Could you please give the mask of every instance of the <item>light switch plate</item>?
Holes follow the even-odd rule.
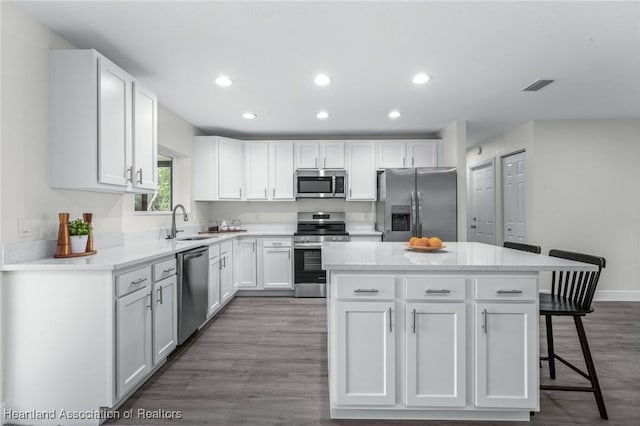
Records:
[[[18,237],[22,238],[31,236],[31,229],[28,225],[27,223],[27,219],[23,217],[19,217],[18,220]]]

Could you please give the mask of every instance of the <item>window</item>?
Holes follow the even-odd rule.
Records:
[[[152,194],[136,194],[135,199],[135,211],[153,212],[156,211],[171,211],[173,203],[172,197],[173,187],[173,159],[169,157],[158,155],[157,171],[158,181],[158,188],[156,192]]]

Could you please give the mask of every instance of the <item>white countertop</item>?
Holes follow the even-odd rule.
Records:
[[[149,239],[134,243],[129,243],[122,246],[105,249],[97,248],[98,253],[90,256],[64,259],[46,258],[28,262],[2,265],[2,271],[8,272],[13,271],[105,271],[121,269],[137,264],[142,263],[194,248],[213,244],[229,240],[238,237],[256,237],[275,236],[292,237],[291,232],[263,230],[265,231],[258,231],[217,234],[213,234],[207,239],[191,241]],[[178,238],[185,238],[183,234]]]
[[[597,270],[597,267],[593,265],[519,251],[491,245],[473,242],[445,243],[446,248],[436,252],[417,252],[409,250],[404,243],[398,242],[329,242],[322,245],[322,269],[337,271],[471,271],[530,272],[554,270]]]

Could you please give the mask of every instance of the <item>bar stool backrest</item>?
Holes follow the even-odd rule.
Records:
[[[541,247],[536,245],[531,245],[522,243],[512,242],[506,241],[508,242],[504,242],[503,247],[508,248],[539,254],[541,253]]]
[[[591,264],[598,266],[598,271],[553,271],[551,293],[564,300],[571,301],[580,308],[585,311],[592,312],[591,305],[599,279],[602,268],[607,264],[605,258],[586,254],[555,249],[549,250],[549,256]]]

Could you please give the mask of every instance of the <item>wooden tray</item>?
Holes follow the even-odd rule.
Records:
[[[435,252],[443,249],[447,247],[444,243],[441,247],[431,247],[417,246],[413,246],[408,243],[404,243],[410,250],[420,252]]]
[[[91,251],[79,253],[74,253],[67,255],[54,255],[54,258],[72,258],[88,256],[96,254],[97,253],[96,249]]]
[[[199,231],[198,234],[212,234],[227,233],[246,232],[248,231],[245,229],[241,229],[239,230],[235,230],[217,231]]]

